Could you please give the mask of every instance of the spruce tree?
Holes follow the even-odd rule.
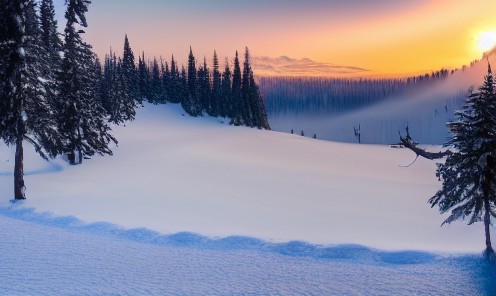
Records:
[[[112,51],[110,54],[106,56],[104,67],[104,74],[100,81],[98,91],[101,105],[105,110],[108,117],[108,121],[117,124],[134,119],[136,113],[135,109],[138,103],[132,96],[126,71],[124,69],[123,62],[120,58],[118,59]],[[96,66],[97,82],[101,72],[101,68],[99,72]]]
[[[246,46],[245,55],[245,59],[243,69],[241,91],[241,114],[245,125],[251,127],[255,126],[253,117],[254,117],[255,110],[253,110],[254,105],[253,101],[257,99],[253,97],[250,86],[250,78],[251,68],[248,48]]]
[[[240,68],[237,50],[236,52],[234,63],[231,91],[231,102],[232,104],[230,117],[232,118],[235,125],[242,125],[242,112],[243,107],[241,87],[242,85],[241,69]]]
[[[174,56],[172,54],[170,73],[169,83],[167,89],[167,97],[170,102],[175,103],[180,103],[181,101],[180,88],[181,90],[181,83],[179,77],[179,72],[176,64],[174,60]]]
[[[256,83],[254,78],[254,74],[252,70],[250,70],[250,77],[249,75],[250,83],[250,90],[249,94],[250,100],[252,104],[253,115],[253,125],[261,129],[271,130],[268,120],[267,111],[265,101],[261,95],[259,89],[258,85]]]
[[[485,256],[491,256],[495,253],[492,248],[489,229],[491,216],[496,217],[495,209],[496,203],[495,186],[496,168],[495,164],[496,150],[496,99],[494,78],[490,66],[483,85],[479,87],[479,91],[469,96],[462,110],[456,112],[457,121],[447,123],[453,135],[444,145],[452,147],[455,152],[448,156],[445,163],[439,164],[436,174],[443,182],[443,187],[428,201],[433,207],[437,205],[442,214],[451,210],[451,214],[443,223],[450,223],[456,220],[468,218],[468,225],[483,220],[485,228],[486,245]]]
[[[188,73],[187,77],[188,87],[188,97],[184,97],[181,103],[184,110],[190,115],[195,116],[201,115],[201,107],[198,95],[197,94],[197,75],[195,59],[192,50],[190,46],[190,52],[188,58]]]
[[[131,98],[135,100],[138,104],[142,104],[141,97],[139,94],[138,75],[135,62],[135,58],[129,42],[127,34],[125,36],[122,63],[122,70],[126,81],[128,86],[128,92]]]
[[[221,86],[221,74],[219,70],[219,62],[217,56],[216,51],[214,51],[213,62],[213,78],[212,89],[211,114],[209,115],[216,117],[221,115],[221,110],[220,112],[221,106],[221,97],[222,93]]]
[[[211,115],[211,99],[210,78],[209,71],[206,64],[206,59],[204,59],[203,67],[201,65],[198,71],[197,84],[197,94],[201,108],[200,114],[204,111]]]
[[[17,0],[13,1],[1,1],[0,6],[1,15],[0,20],[0,136],[7,145],[16,145],[14,176],[14,199],[25,199],[25,192],[23,164],[23,139],[34,145],[37,152],[44,158],[53,157],[57,152],[57,146],[58,132],[50,108],[50,99],[46,91],[48,80],[46,74],[50,65],[46,57],[48,52],[44,49],[40,26],[35,9],[36,5],[33,0]]]
[[[160,74],[160,71],[157,59],[155,58],[154,57],[152,69],[152,74],[150,88],[150,98],[147,99],[151,102],[155,104],[162,103],[164,98],[163,92],[162,81]]]
[[[139,99],[140,103],[143,99],[147,99],[151,97],[150,86],[150,72],[146,63],[144,53],[143,51],[142,56],[143,57],[139,57],[138,68],[138,85],[140,100]]]
[[[80,34],[85,32],[75,27],[87,27],[85,16],[91,1],[87,0],[66,0],[67,9],[65,15],[67,23],[64,33],[65,40],[63,49],[64,53],[60,78],[60,98],[57,105],[58,130],[62,133],[61,152],[67,155],[70,164],[80,164],[83,158],[87,158],[97,153],[101,155],[106,154],[113,155],[108,145],[111,141],[117,143],[116,139],[110,134],[110,128],[106,121],[106,113],[97,100],[97,87],[96,74],[94,70],[95,55],[91,50],[91,46],[82,41]]]
[[[220,112],[219,112],[221,117],[230,117],[234,113],[232,110],[232,92],[231,88],[232,82],[232,75],[230,70],[228,61],[226,59],[226,65],[224,71],[222,75],[221,87],[220,108]]]

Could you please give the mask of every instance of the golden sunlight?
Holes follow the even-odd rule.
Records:
[[[489,32],[484,32],[480,33],[477,39],[478,43],[478,46],[480,50],[485,51],[492,49],[496,44],[496,32],[492,31],[487,31]]]

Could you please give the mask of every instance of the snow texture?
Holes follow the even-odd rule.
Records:
[[[113,147],[114,155],[85,160],[81,166],[70,166],[60,158],[47,162],[40,158],[32,148],[25,147],[26,201],[9,203],[13,196],[14,147],[0,146],[0,294],[31,295],[41,294],[220,295],[292,295],[296,294],[355,295],[492,295],[496,294],[495,267],[482,259],[481,253],[484,248],[484,232],[482,223],[466,226],[462,220],[447,227],[439,227],[446,217],[428,206],[427,201],[442,185],[435,177],[435,163],[421,158],[411,168],[401,168],[413,160],[415,154],[405,149],[392,149],[386,146],[347,144],[311,139],[295,135],[226,125],[213,118],[191,118],[176,104],[154,106],[149,104],[138,110],[136,121],[114,129],[120,147]]]
[[[389,252],[371,249],[356,245],[344,245],[325,247],[296,242],[274,244],[255,239],[240,237],[230,237],[222,239],[212,239],[189,233],[163,236],[145,229],[124,230],[106,223],[85,224],[79,220],[69,217],[52,218],[26,210],[18,212],[2,208],[0,216],[0,278],[0,294],[5,295],[229,295],[495,295],[496,285],[493,279],[496,274],[496,267],[477,255],[454,256],[412,251]]]

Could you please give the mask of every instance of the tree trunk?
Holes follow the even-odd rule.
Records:
[[[25,199],[25,190],[23,166],[23,145],[22,147],[23,136],[21,131],[18,127],[18,133],[16,143],[15,165],[14,174],[14,192],[16,200],[20,200]]]
[[[484,204],[485,209],[484,222],[485,229],[486,247],[485,254],[488,258],[495,253],[494,252],[494,251],[491,244],[490,231],[490,218],[489,201],[486,197],[485,199]]]

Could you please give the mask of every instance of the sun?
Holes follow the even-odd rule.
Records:
[[[496,44],[496,32],[494,31],[486,31],[488,32],[484,32],[480,33],[477,39],[479,49],[483,51],[487,51],[493,48]]]

